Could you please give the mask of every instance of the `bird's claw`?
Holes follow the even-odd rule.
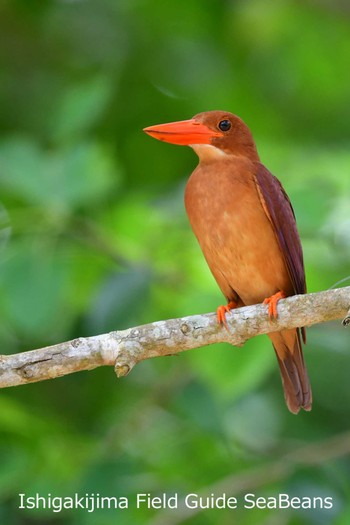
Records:
[[[230,312],[230,310],[237,308],[237,303],[233,301],[231,301],[226,305],[222,305],[218,307],[216,312],[217,316],[217,320],[219,324],[224,325],[227,331],[229,331],[229,329],[226,318],[226,313]]]
[[[279,300],[286,297],[286,295],[284,291],[280,291],[262,301],[264,305],[268,305],[268,315],[271,321],[272,320],[279,318],[278,317],[277,305]]]

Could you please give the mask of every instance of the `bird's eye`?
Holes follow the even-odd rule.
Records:
[[[218,125],[219,129],[224,132],[230,130],[231,126],[231,122],[229,120],[225,119],[225,120],[220,121]]]

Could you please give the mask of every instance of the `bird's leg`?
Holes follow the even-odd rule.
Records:
[[[268,313],[270,320],[277,319],[278,315],[277,309],[277,305],[279,300],[286,297],[286,296],[285,292],[281,290],[273,295],[265,299],[263,302],[264,305],[268,305]]]
[[[216,312],[217,316],[217,320],[219,324],[223,324],[227,330],[229,330],[226,319],[226,313],[233,309],[237,308],[238,307],[238,303],[234,301],[230,301],[227,305],[222,305],[218,307]]]

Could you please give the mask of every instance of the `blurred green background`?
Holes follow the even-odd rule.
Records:
[[[327,289],[350,274],[350,101],[350,10],[348,1],[198,0],[176,1],[136,0],[2,0],[0,7],[0,327],[1,353],[13,353],[158,320],[214,310],[224,300],[209,271],[187,221],[183,205],[183,186],[198,160],[190,149],[161,144],[141,132],[148,125],[189,118],[201,110],[224,109],[239,114],[252,130],[263,162],[283,183],[293,202],[303,243],[309,292]],[[118,381],[110,367],[0,392],[0,523],[14,525],[166,524],[261,524],[265,525],[344,524],[350,523],[350,458],[341,451],[350,449],[349,334],[336,323],[310,328],[305,352],[314,393],[314,411],[292,416],[285,407],[277,364],[267,337],[259,337],[238,349],[223,344],[140,364],[127,378]],[[239,490],[270,496],[283,491],[293,495],[332,496],[334,509],[282,511],[213,510],[190,515],[131,509],[123,511],[49,511],[19,510],[19,493],[68,496],[75,493],[128,496],[132,500],[137,492],[164,493],[223,492],[239,496]],[[289,464],[285,455],[300,448],[300,460]],[[290,465],[273,476],[276,463]],[[316,456],[309,464],[308,451],[315,446]]]

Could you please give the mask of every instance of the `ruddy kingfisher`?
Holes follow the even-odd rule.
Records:
[[[268,305],[268,314],[272,320],[277,317],[277,304],[280,299],[291,295],[307,293],[302,249],[292,205],[279,180],[261,163],[252,134],[246,124],[236,115],[223,111],[210,111],[197,114],[193,119],[148,127],[143,130],[153,138],[173,144],[190,146],[199,157],[199,163],[188,180],[185,192],[185,206],[190,223],[210,269],[227,301],[226,305],[218,307],[217,312],[218,322],[226,325],[226,313],[232,309],[261,302]],[[287,407],[293,413],[298,413],[300,409],[311,410],[312,394],[302,351],[302,339],[305,344],[305,327],[269,333],[279,364]]]

